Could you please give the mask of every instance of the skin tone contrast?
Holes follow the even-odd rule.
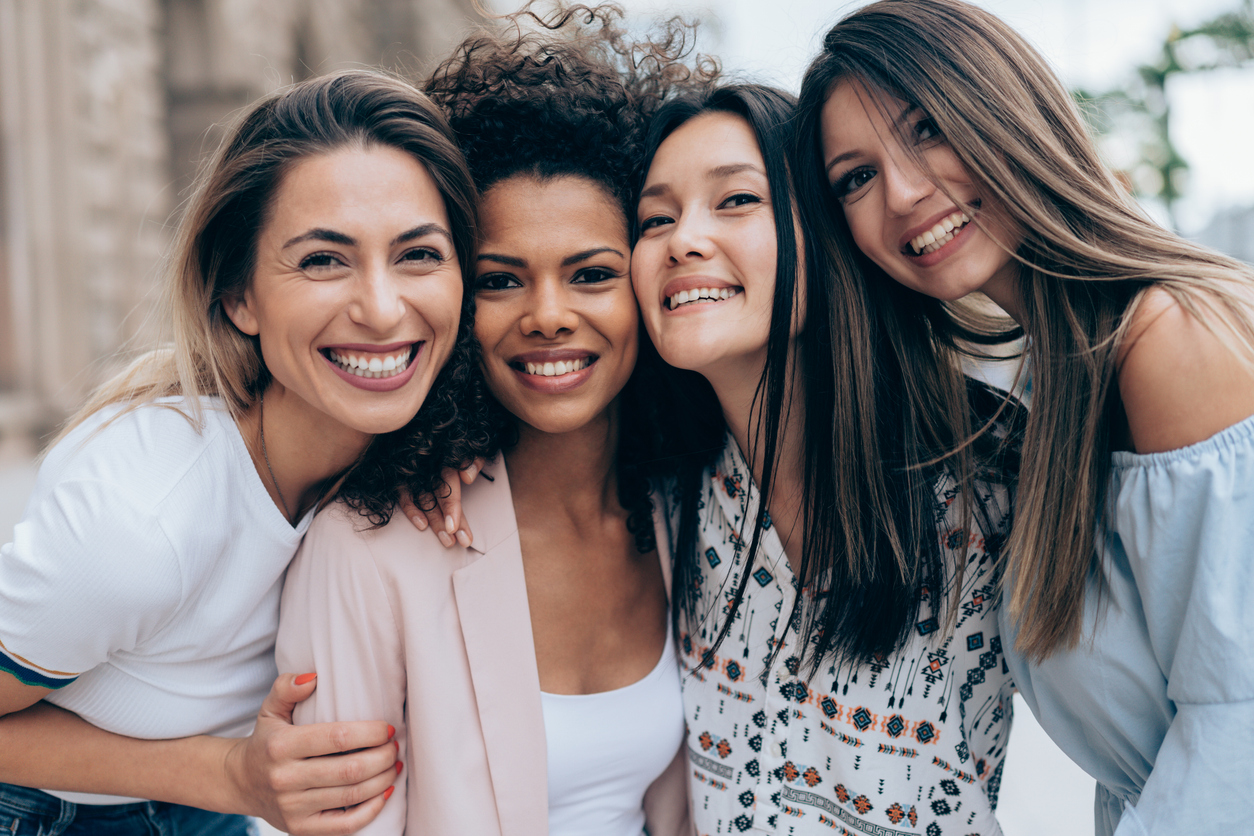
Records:
[[[666,593],[656,553],[639,554],[626,526],[627,513],[617,495],[618,396],[633,371],[637,353],[639,320],[629,276],[629,245],[626,220],[616,201],[599,184],[574,176],[540,180],[520,174],[490,188],[480,203],[483,238],[476,265],[476,336],[483,347],[483,368],[493,395],[519,420],[519,443],[505,453],[521,543],[541,689],[556,694],[590,694],[620,688],[642,679],[656,664],[666,637]]]
[[[774,295],[777,248],[774,214],[763,158],[751,126],[739,115],[716,112],[699,115],[682,124],[661,144],[651,164],[636,213],[641,233],[633,254],[632,277],[645,325],[662,358],[672,365],[701,373],[714,387],[728,425],[742,452],[749,451],[755,423],[751,407],[764,364]],[[795,402],[782,429],[780,458],[768,507],[795,569],[801,557],[800,520],[802,487],[799,402]],[[750,465],[760,481],[763,466],[757,460]]]

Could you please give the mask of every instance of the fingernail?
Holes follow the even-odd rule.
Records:
[[[293,682],[298,686],[306,684],[316,679],[317,673],[307,673],[297,676]]]
[[[384,797],[385,801],[390,798],[394,791],[394,786],[390,786],[390,787],[386,789],[384,793]]]
[[[438,538],[443,545],[447,548],[453,546],[454,542],[453,538],[446,532],[442,531],[438,533]]]
[[[424,531],[429,527],[425,517],[420,514],[416,514],[411,518],[414,524],[419,530]]]
[[[478,467],[474,465],[470,466],[466,472],[469,480],[473,481],[473,480],[478,473]]]
[[[390,723],[387,727],[388,736],[387,736],[389,740],[393,739],[395,733],[395,729]]]
[[[445,517],[446,530],[449,534],[453,534],[456,530],[456,526],[454,518],[450,515]]]
[[[456,535],[457,542],[464,547],[469,547],[471,543],[471,540],[464,530],[459,530]]]
[[[396,753],[399,754],[399,741],[394,739],[392,742],[393,742],[396,750]]]
[[[402,770],[404,765],[402,761],[398,760],[395,765],[396,772],[397,772],[398,776]]]

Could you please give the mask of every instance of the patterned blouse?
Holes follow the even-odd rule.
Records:
[[[698,612],[707,614],[698,630],[679,637],[697,834],[871,834],[875,836],[1001,834],[994,813],[1011,720],[1013,686],[1003,655],[995,607],[996,575],[981,534],[965,532],[957,487],[942,480],[937,489],[939,531],[949,555],[965,551],[967,562],[959,610],[950,628],[926,593],[912,637],[898,653],[861,666],[829,665],[807,681],[795,624],[780,625],[792,609],[798,587],[776,532],[767,520],[755,567],[744,568],[741,551],[750,538],[741,521],[756,518],[757,488],[734,440],[729,437],[720,460],[706,474],[699,535],[700,568]],[[751,579],[732,628],[709,668],[698,668],[744,571],[751,571]],[[1008,526],[1006,488],[979,485],[994,527]],[[777,635],[784,644],[772,668],[767,667]]]

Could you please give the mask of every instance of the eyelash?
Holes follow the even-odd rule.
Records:
[[[749,193],[737,193],[727,198],[720,204],[720,208],[738,208],[753,203],[761,203],[762,199],[756,195]],[[732,202],[744,198],[744,202],[736,203]]]
[[[335,265],[344,266],[344,262],[338,257],[331,253],[325,252],[315,252],[304,257],[299,263],[300,269],[305,270],[330,267]],[[442,263],[446,260],[445,256],[437,250],[429,247],[419,247],[407,251],[400,256],[400,261],[432,260],[437,264]],[[423,256],[421,259],[412,258],[412,256]]]
[[[843,200],[854,192],[858,190],[875,176],[874,170],[867,167],[858,167],[841,176],[831,187],[834,194],[838,200]],[[868,174],[867,179],[855,185],[853,183],[854,179],[861,174]]]

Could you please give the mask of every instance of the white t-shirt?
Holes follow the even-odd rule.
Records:
[[[29,684],[55,688],[45,699],[108,731],[148,740],[203,734],[235,736],[249,734],[257,711],[277,673],[273,657],[282,576],[313,516],[311,511],[293,528],[266,492],[236,425],[217,399],[203,398],[204,426],[199,430],[176,408],[177,397],[142,406],[105,425],[120,409],[112,407],[92,416],[49,452],[13,541],[0,549],[0,667]],[[97,804],[117,800],[95,796]]]

